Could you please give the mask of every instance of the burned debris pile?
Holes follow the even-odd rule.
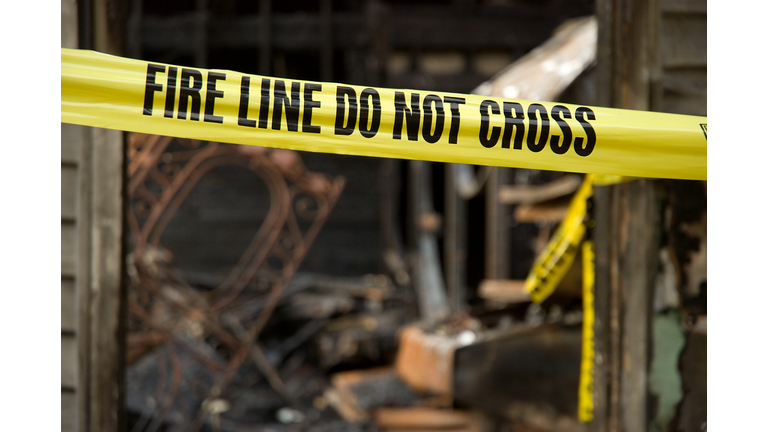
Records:
[[[529,430],[508,421],[510,411],[535,420],[544,431],[554,425],[575,431],[575,389],[580,355],[579,311],[564,312],[559,305],[539,307],[518,296],[512,300],[483,289],[490,307],[425,319],[417,304],[421,295],[408,278],[373,273],[351,278],[296,271],[343,190],[345,180],[308,171],[296,152],[131,134],[129,154],[129,179],[131,250],[128,260],[128,300],[126,406],[132,431],[337,431],[383,431],[432,430],[457,431]],[[259,223],[235,265],[222,272],[189,264],[188,251],[166,248],[164,233],[204,175],[222,166],[252,171],[261,185],[263,207],[252,212]],[[534,399],[529,388],[507,393],[500,391],[516,374],[524,376],[539,370],[539,379],[560,380]],[[554,354],[562,360],[549,364],[543,360]]]

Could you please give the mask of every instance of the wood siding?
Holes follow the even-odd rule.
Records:
[[[659,7],[659,48],[661,100],[654,104],[654,110],[683,114],[707,116],[707,20],[705,0],[661,0]]]
[[[78,345],[78,293],[77,284],[79,280],[77,276],[79,264],[78,231],[79,196],[81,186],[79,172],[80,149],[85,138],[85,128],[62,123],[61,128],[61,375],[62,431],[78,431],[77,415],[79,370]],[[62,19],[64,15],[65,2],[62,2]]]
[[[62,432],[77,431],[77,363],[77,298],[75,277],[77,265],[76,221],[78,186],[78,166],[81,138],[83,134],[82,128],[77,126],[62,124],[61,131],[61,292],[61,425]],[[77,28],[77,0],[61,0],[61,47],[77,48],[78,33]]]
[[[700,430],[706,419],[706,409],[702,418],[658,426],[649,381],[649,371],[656,347],[651,330],[653,315],[654,286],[660,245],[658,239],[664,226],[660,219],[662,198],[657,191],[683,180],[643,180],[618,185],[596,187],[594,191],[596,268],[595,283],[595,341],[594,420],[588,425],[591,432],[616,431],[621,432],[646,431],[652,429],[692,431],[691,424]],[[605,106],[707,116],[707,29],[706,0],[599,0],[597,4],[599,21],[598,58],[599,106]],[[688,393],[682,401],[683,407],[700,398],[705,392],[697,394]],[[697,382],[706,382],[705,372]]]
[[[123,202],[123,132],[61,124],[61,375],[62,431],[117,431],[121,429],[119,419],[122,393],[120,316],[121,306],[121,282],[123,263],[122,236]],[[116,49],[120,28],[108,17],[106,0],[61,0],[61,46],[68,48],[87,48],[118,55]],[[79,15],[86,16],[82,30],[78,24]]]
[[[78,356],[78,311],[77,280],[78,258],[78,215],[79,175],[78,152],[84,136],[84,127],[62,124],[61,143],[61,390],[62,415],[61,422],[62,431],[76,431],[78,426],[77,420]],[[64,9],[64,1],[61,8]]]

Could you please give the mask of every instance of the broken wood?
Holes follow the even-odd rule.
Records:
[[[332,387],[326,391],[325,400],[334,407],[340,415],[349,421],[358,421],[369,418],[369,412],[374,409],[390,406],[406,406],[414,404],[419,401],[419,396],[412,391],[398,376],[393,366],[363,370],[358,370],[336,373],[331,377]]]
[[[595,17],[584,17],[566,22],[558,28],[549,40],[497,74],[493,79],[480,85],[473,93],[483,95],[536,100],[553,100],[565,90],[581,73],[595,62],[597,47],[597,21]]]
[[[324,329],[315,339],[319,356],[320,365],[326,369],[343,363],[347,364],[376,361],[380,361],[383,355],[382,348],[387,348],[394,340],[399,327],[405,322],[406,312],[403,308],[392,308],[383,312],[367,313],[349,313],[328,322]],[[392,355],[395,347],[391,346]],[[391,341],[388,345],[386,341]]]
[[[575,193],[583,181],[579,175],[566,175],[544,185],[505,185],[500,188],[499,193],[499,202],[502,204],[533,204],[550,200],[566,196]]]
[[[402,379],[417,391],[441,394],[450,394],[452,390],[453,354],[458,344],[455,340],[425,333],[422,329],[415,326],[409,326],[402,329],[399,338],[400,344],[395,365],[398,373]]]
[[[519,205],[514,212],[514,216],[517,221],[523,223],[534,223],[538,224],[553,223],[558,223],[565,219],[568,211],[568,201],[564,202],[552,202],[540,203],[529,205]]]
[[[530,295],[524,286],[525,280],[489,280],[487,279],[480,282],[478,294],[482,299],[510,304],[523,303],[532,301]]]
[[[426,322],[409,325],[401,328],[398,335],[399,347],[395,361],[395,368],[399,376],[417,392],[441,395],[452,395],[452,390],[454,352],[457,348],[473,342],[481,326],[477,320],[467,315],[455,314],[437,324]]]
[[[350,423],[353,423],[369,419],[368,413],[361,409],[355,406],[353,402],[346,398],[344,396],[337,388],[332,387],[325,390],[323,394],[323,399],[336,410],[339,415],[345,420]]]
[[[405,431],[429,430],[436,431],[475,431],[479,430],[472,417],[468,412],[453,410],[416,407],[409,408],[381,408],[374,411],[373,420],[380,429],[388,431],[400,430]]]
[[[454,354],[453,391],[454,398],[457,402],[488,411],[512,421],[517,420],[551,431],[582,430],[577,418],[577,402],[581,348],[581,329],[563,327],[556,325],[543,325],[534,327],[519,326],[495,335],[486,332],[484,340],[457,349]]]

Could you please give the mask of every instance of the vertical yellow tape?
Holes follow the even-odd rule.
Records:
[[[583,330],[582,353],[578,405],[578,414],[580,422],[588,422],[592,420],[594,407],[593,398],[594,354],[594,329],[595,311],[594,306],[595,280],[594,243],[592,239],[587,239],[582,244],[583,274]]]
[[[553,293],[572,265],[585,232],[584,219],[586,215],[587,199],[592,195],[594,174],[587,174],[581,186],[572,199],[566,217],[560,224],[542,253],[537,257],[531,270],[524,283],[524,287],[530,295],[533,302],[541,303]]]

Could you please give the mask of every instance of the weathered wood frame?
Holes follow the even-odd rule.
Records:
[[[62,430],[93,431],[121,431],[122,393],[123,332],[124,216],[124,149],[122,132],[62,124],[62,264]],[[120,30],[109,23],[106,0],[79,2],[62,0],[62,47],[93,48],[103,52],[118,54]]]

